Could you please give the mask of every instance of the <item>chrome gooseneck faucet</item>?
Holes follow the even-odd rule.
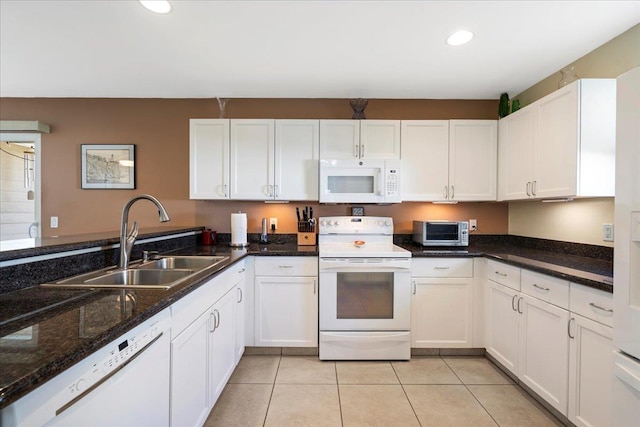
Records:
[[[129,263],[130,254],[135,241],[138,235],[138,226],[135,220],[130,232],[127,231],[128,227],[128,217],[130,208],[136,201],[144,199],[148,200],[154,203],[158,209],[159,217],[160,222],[166,222],[171,220],[165,208],[158,199],[150,195],[142,194],[144,195],[135,196],[124,205],[122,213],[120,237],[120,256],[118,265],[120,269],[126,269]]]

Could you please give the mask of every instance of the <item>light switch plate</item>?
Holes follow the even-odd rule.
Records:
[[[58,228],[58,217],[56,216],[52,216],[50,219],[50,227],[53,228]]]
[[[602,225],[603,235],[603,241],[614,241],[614,225],[610,223],[605,223]]]

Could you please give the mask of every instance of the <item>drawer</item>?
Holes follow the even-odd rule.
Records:
[[[412,277],[464,277],[469,278],[473,277],[473,259],[469,258],[412,258]]]
[[[573,283],[570,283],[570,303],[569,307],[570,311],[581,315],[595,321],[613,327],[613,294],[596,289]]]
[[[520,268],[492,260],[488,260],[487,265],[487,278],[493,281],[509,287],[516,290],[520,291]]]
[[[318,257],[302,257],[274,256],[272,257],[256,257],[254,266],[255,276],[318,276]]]
[[[523,269],[521,271],[521,291],[526,294],[562,308],[569,309],[569,281],[561,279]]]
[[[245,276],[246,267],[245,264],[245,260],[243,259],[226,268],[217,278],[226,283],[232,284],[236,284],[240,282]]]

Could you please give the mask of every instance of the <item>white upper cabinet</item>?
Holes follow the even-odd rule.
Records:
[[[403,201],[477,201],[496,200],[497,128],[497,122],[493,120],[402,120],[401,132],[402,138]]]
[[[499,162],[499,200],[506,200],[575,197],[610,197],[614,195],[615,162],[615,79],[581,79],[541,99],[500,121]]]
[[[231,119],[231,167],[231,199],[256,200],[318,200],[319,121],[313,120]]]
[[[496,200],[497,194],[496,186],[497,168],[497,120],[451,120],[449,132],[449,200],[464,201],[477,201]]]
[[[449,152],[449,120],[403,120],[401,125],[402,145],[403,201],[431,201],[443,199],[448,186]]]
[[[400,120],[320,120],[320,158],[325,159],[400,159]]]
[[[275,140],[275,199],[288,200],[318,200],[319,152],[319,120],[276,120]]]
[[[229,199],[229,119],[190,119],[190,199]]]
[[[237,200],[241,199],[248,200],[262,200],[273,199],[275,194],[274,179],[275,165],[274,167],[275,123],[274,119],[233,119],[231,123],[231,143],[230,148],[231,162],[230,166],[231,176],[231,198]]]

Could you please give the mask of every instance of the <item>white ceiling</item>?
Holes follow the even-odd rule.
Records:
[[[0,97],[129,97],[196,98],[204,97],[355,98],[497,99],[502,92],[517,94],[640,22],[640,1],[262,1],[201,1],[172,0],[173,11],[165,16],[152,13],[141,7],[137,1],[57,0],[34,1],[0,0]],[[444,40],[456,29],[468,29],[476,34],[471,43],[460,47],[449,47]]]

